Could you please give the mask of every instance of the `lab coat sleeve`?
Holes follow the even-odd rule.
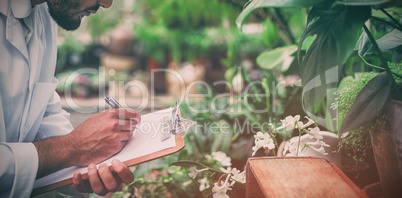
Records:
[[[0,143],[0,154],[2,159],[0,161],[0,197],[30,197],[33,185],[37,174],[38,166],[38,156],[37,151],[35,147],[32,143]]]
[[[50,100],[48,104],[43,118],[40,125],[37,136],[36,136],[35,140],[45,139],[50,137],[64,135],[70,133],[73,129],[73,127],[69,119],[70,117],[69,113],[62,109],[60,102],[60,98],[58,94],[55,92],[54,93]]]

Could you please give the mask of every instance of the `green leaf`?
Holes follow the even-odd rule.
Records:
[[[381,51],[389,50],[398,47],[402,45],[402,32],[396,29],[383,36],[379,39],[378,38],[377,43]],[[361,40],[359,44],[359,54],[363,56],[374,53],[374,51],[373,47],[371,43],[368,39],[366,34],[364,33],[361,38],[360,40]]]
[[[359,6],[376,5],[381,4],[391,1],[389,0],[338,0],[337,3],[345,5],[354,6]]]
[[[340,130],[340,134],[357,128],[373,120],[382,109],[389,96],[391,88],[391,84],[388,77],[385,72],[383,72],[370,80],[358,95],[355,100],[350,109],[343,120]]]
[[[224,77],[227,82],[231,84],[234,77],[237,73],[237,68],[238,67],[234,66],[229,68],[225,71]]]
[[[256,61],[259,66],[264,69],[271,70],[278,68],[278,67],[282,66],[281,71],[285,71],[289,68],[291,61],[287,60],[291,58],[293,62],[293,57],[290,56],[297,51],[297,46],[295,45],[291,45],[287,46],[276,48],[272,50],[263,52],[257,57]],[[284,64],[284,63],[288,63],[289,64]]]
[[[185,168],[195,167],[199,169],[209,168],[209,167],[205,165],[195,161],[187,160],[179,160],[181,161],[177,161],[170,164],[169,166],[179,166]]]
[[[224,174],[225,173],[221,171],[205,165],[195,161],[185,160],[181,160],[183,161],[177,161],[170,164],[170,166],[179,166],[185,168],[196,167],[198,169],[203,169],[207,168],[208,170],[213,172],[220,173]]]
[[[325,10],[325,6],[319,5],[324,8],[314,10],[314,17],[318,17],[318,20],[309,25],[302,36],[299,45],[299,52],[305,38],[316,34],[316,38],[308,50],[300,66],[300,72],[303,88],[303,106],[306,113],[321,125],[326,126],[325,118],[314,116],[314,106],[325,99],[328,93],[333,93],[339,79],[339,69],[344,63],[353,51],[363,24],[370,17],[371,7],[362,7],[354,6],[348,7],[340,5]],[[311,18],[309,20],[314,21]]]
[[[154,169],[161,169],[166,168],[168,164],[163,158],[159,158],[146,163],[141,164],[138,166],[137,167],[134,172],[136,176],[142,177],[143,176],[148,172]]]
[[[249,3],[236,19],[236,24],[239,29],[241,29],[244,21],[249,14],[255,9],[265,7],[309,7],[317,4],[325,0],[254,0]]]
[[[280,40],[280,39],[277,27],[275,25],[270,19],[267,19],[263,24],[263,40],[266,45],[270,48],[274,48],[279,44]]]
[[[316,38],[316,35],[311,35],[313,36],[310,36],[304,39],[301,47],[302,50],[307,50],[312,44]]]
[[[306,14],[300,9],[294,9],[294,11],[292,11],[292,14],[288,22],[288,26],[291,27],[292,32],[295,38],[298,40],[304,31],[306,27]]]
[[[229,150],[230,145],[233,134],[232,130],[230,127],[229,123],[226,122],[221,120],[218,124],[219,128],[219,131],[217,135],[215,135],[214,139],[213,139],[211,151],[213,152],[220,151],[227,153]]]

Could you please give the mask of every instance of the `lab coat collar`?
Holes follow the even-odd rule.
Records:
[[[30,0],[1,0],[0,3],[0,12],[5,15],[9,14],[7,12],[7,11],[10,5],[14,18],[25,18],[29,16],[31,14],[32,10],[32,5]]]
[[[7,16],[6,39],[21,52],[28,62],[29,61],[28,52],[26,47],[25,38],[19,19],[25,18],[29,16],[32,12],[32,6],[30,0],[0,0],[0,5],[2,13]]]

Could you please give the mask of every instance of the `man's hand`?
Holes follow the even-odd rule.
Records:
[[[132,132],[141,119],[138,113],[130,109],[110,109],[95,115],[89,118],[75,129],[70,135],[71,135],[75,142],[75,154],[73,161],[73,165],[82,166],[86,166],[92,163],[97,163],[110,157],[120,151],[128,140],[132,137]]]
[[[121,109],[109,109],[90,117],[69,134],[62,136],[54,137],[39,141],[34,143],[37,149],[39,157],[39,168],[37,178],[41,177],[56,171],[73,165],[80,166],[87,166],[90,164],[96,164],[110,157],[120,151],[128,140],[132,137],[132,132],[141,119],[138,113],[133,110],[120,108]]]
[[[102,196],[106,195],[109,192],[113,192],[117,191],[123,181],[125,183],[130,183],[135,179],[132,173],[127,167],[127,166],[118,160],[113,160],[111,168],[104,164],[100,164],[98,171],[95,164],[90,164],[88,167],[88,177],[89,181],[87,180],[82,180],[82,176],[79,171],[75,172],[73,178],[73,185],[78,191],[82,192],[91,193],[95,193]]]

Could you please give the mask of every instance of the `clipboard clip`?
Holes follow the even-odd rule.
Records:
[[[174,107],[173,107],[171,119],[170,126],[170,133],[174,135],[175,135],[185,132],[180,130],[180,117],[177,113],[179,106],[179,104],[177,100],[176,103]]]
[[[179,103],[177,100],[176,103],[172,110],[172,113],[170,118],[166,118],[168,124],[168,128],[170,128],[165,132],[167,133],[162,133],[161,140],[162,141],[164,141],[170,138],[171,135],[176,135],[184,133],[187,130],[197,122],[194,122],[194,121],[182,118],[178,113],[179,107]]]

